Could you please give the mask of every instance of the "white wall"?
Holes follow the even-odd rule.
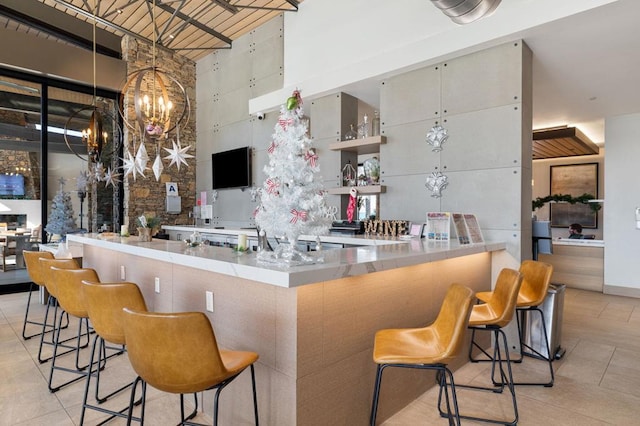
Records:
[[[607,172],[605,184],[606,195],[604,224],[605,254],[605,293],[618,294],[640,297],[640,231],[635,226],[635,209],[640,206],[640,196],[638,166],[638,159],[640,159],[640,113],[621,116],[610,117],[605,120],[605,133],[607,144],[605,163]]]
[[[618,0],[515,0],[503,1],[493,15],[470,25],[462,26],[455,24],[427,0],[406,0],[391,2],[364,0],[307,0],[300,5],[299,12],[285,14],[284,89],[250,99],[249,112],[264,111],[278,107],[294,88],[299,87],[307,99],[340,91],[362,98],[359,94],[345,89],[347,85],[357,86],[365,80],[381,78],[497,45],[509,40],[519,39],[517,32]]]

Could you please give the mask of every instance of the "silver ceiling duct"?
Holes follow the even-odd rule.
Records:
[[[486,16],[491,15],[501,2],[501,0],[431,0],[434,5],[438,8],[454,22],[458,24],[467,24]]]

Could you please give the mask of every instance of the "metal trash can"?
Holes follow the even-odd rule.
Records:
[[[563,317],[564,296],[567,285],[551,283],[549,287],[547,295],[544,301],[539,307],[544,314],[547,336],[551,350],[550,350],[551,359],[559,359],[563,356],[565,351],[561,346],[561,333]],[[521,323],[523,326],[522,337],[525,344],[542,355],[546,356],[547,354],[541,321],[541,316],[537,313],[533,313],[525,310],[522,314]],[[526,348],[524,348],[526,354]]]

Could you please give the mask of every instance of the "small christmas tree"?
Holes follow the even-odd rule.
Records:
[[[312,142],[307,134],[308,125],[303,112],[300,93],[297,89],[281,108],[280,114],[271,143],[268,149],[269,163],[264,169],[267,176],[262,188],[260,197],[261,203],[255,211],[256,224],[269,235],[277,237],[285,237],[290,244],[281,244],[273,254],[260,253],[264,261],[268,255],[275,259],[280,259],[289,264],[297,262],[307,263],[315,260],[297,251],[296,245],[300,234],[315,235],[327,234],[331,221],[327,206],[324,187],[319,173],[318,156],[311,146]]]
[[[77,230],[75,221],[71,198],[69,193],[64,190],[65,181],[64,178],[59,178],[60,187],[52,202],[51,211],[48,222],[45,228],[46,232],[51,235],[57,234],[64,238],[67,233]]]

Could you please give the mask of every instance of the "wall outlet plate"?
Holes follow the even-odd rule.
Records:
[[[213,312],[213,292],[209,291],[206,291],[206,310],[209,312]]]
[[[160,281],[159,277],[155,277],[154,282],[155,289],[155,293],[160,293]]]

